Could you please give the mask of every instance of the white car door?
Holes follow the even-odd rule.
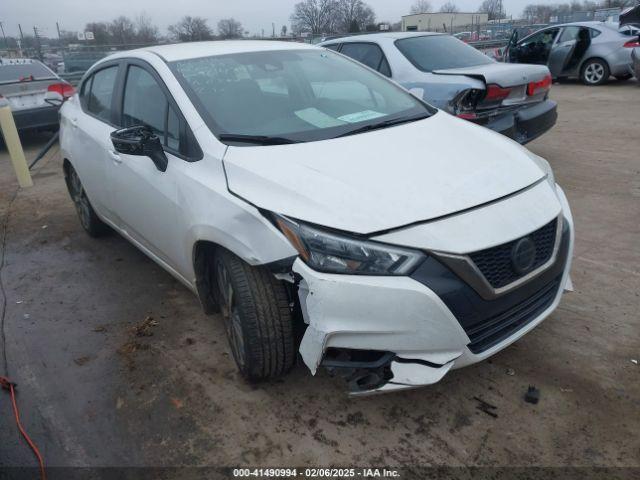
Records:
[[[114,106],[115,102],[114,93],[119,71],[119,61],[103,65],[88,77],[82,84],[79,95],[79,103],[75,100],[64,108],[64,141],[70,153],[72,163],[96,212],[102,217],[113,222],[113,213],[108,189],[105,180],[111,159],[109,153],[112,148],[109,134],[116,128],[113,124]]]
[[[149,157],[116,153],[114,147],[110,145],[110,163],[107,176],[110,193],[110,202],[113,206],[119,228],[127,236],[165,264],[173,268],[182,253],[183,244],[180,240],[181,231],[176,226],[178,208],[177,201],[176,162],[184,162],[179,156],[180,127],[181,121],[173,102],[169,102],[168,92],[153,69],[142,61],[129,60],[118,92],[119,115],[121,128],[143,125],[150,127],[163,143],[168,162],[167,171],[160,171]]]

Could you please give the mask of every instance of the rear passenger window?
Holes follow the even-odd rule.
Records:
[[[85,101],[87,111],[107,122],[111,122],[111,107],[115,82],[118,70],[117,66],[113,66],[101,70],[95,73],[90,80],[90,85],[85,81],[85,86],[89,85],[89,91]]]
[[[350,57],[369,67],[382,73],[387,76],[391,76],[389,65],[381,49],[377,45],[362,43],[345,43],[342,48],[341,53]]]

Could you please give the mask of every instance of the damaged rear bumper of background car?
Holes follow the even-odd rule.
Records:
[[[307,328],[300,346],[300,354],[313,374],[321,367],[346,378],[352,394],[365,394],[413,388],[438,382],[450,370],[478,362],[494,354],[523,336],[546,318],[559,304],[563,290],[570,287],[569,269],[573,245],[573,222],[565,196],[558,187],[558,199],[561,209],[557,217],[559,227],[557,248],[552,263],[521,286],[486,299],[459,276],[434,252],[410,276],[393,277],[329,274],[314,271],[298,258],[292,267],[297,280],[300,303]],[[507,201],[423,226],[435,238],[439,229],[453,233],[477,222],[498,222],[494,225],[486,225],[487,231],[500,230],[497,223],[510,223],[507,211],[522,216],[523,211]],[[546,187],[551,190],[546,183],[524,194],[529,197],[514,201],[527,204]],[[531,231],[525,223],[541,221],[532,210],[531,215],[522,217],[521,232]],[[453,246],[453,251],[465,251],[463,243]]]
[[[521,108],[517,110],[493,117],[488,121],[482,125],[515,140],[521,144],[525,144],[537,138],[552,128],[555,124],[557,120],[557,103],[551,100],[547,100],[528,107]]]

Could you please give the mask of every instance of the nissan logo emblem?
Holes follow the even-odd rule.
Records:
[[[530,237],[524,237],[516,242],[512,249],[511,258],[512,265],[517,274],[523,275],[531,270],[535,262],[536,252],[536,245]]]

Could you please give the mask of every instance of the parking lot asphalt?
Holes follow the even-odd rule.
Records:
[[[48,465],[67,466],[223,465],[228,466],[401,465],[640,466],[640,366],[631,360],[640,360],[640,139],[639,134],[640,84],[630,81],[589,88],[573,82],[553,86],[552,97],[559,102],[559,120],[554,129],[528,146],[531,150],[549,160],[571,203],[576,225],[576,244],[572,274],[575,291],[565,295],[558,310],[535,330],[488,361],[450,373],[437,385],[412,391],[354,399],[347,397],[344,382],[321,373],[314,378],[300,361],[292,373],[276,382],[249,386],[237,375],[224,335],[221,318],[204,316],[194,295],[118,235],[96,240],[83,233],[65,188],[57,146],[34,170],[35,187],[15,193],[16,184],[5,149],[0,152],[0,219],[7,220],[3,282],[7,297],[5,327],[10,376],[17,382],[23,423],[39,446]],[[18,436],[11,413],[8,395],[0,391],[0,465],[34,465],[31,454]],[[47,139],[43,135],[24,138],[28,158],[32,158]],[[525,402],[522,397],[530,384],[542,392],[537,406]],[[478,398],[495,406],[496,418],[478,409]]]

